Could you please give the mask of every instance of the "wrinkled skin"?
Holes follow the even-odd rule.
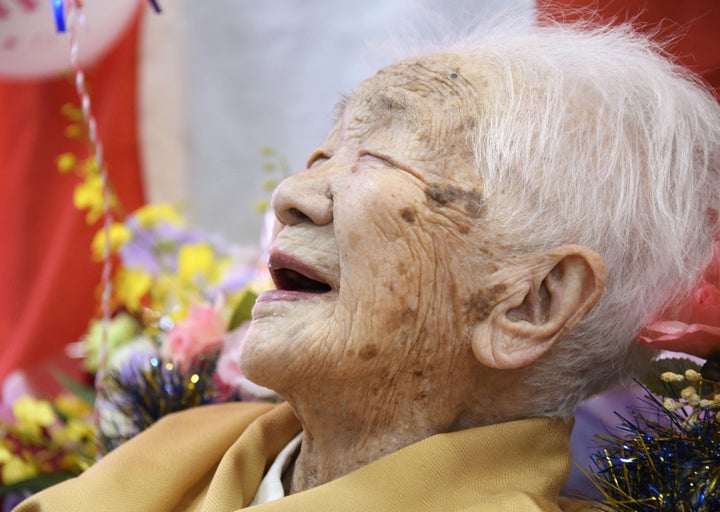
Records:
[[[472,73],[465,56],[444,55],[397,63],[364,82],[348,100],[340,118],[325,142],[310,157],[307,170],[282,182],[272,199],[280,226],[270,251],[277,261],[298,261],[333,288],[328,293],[268,292],[256,304],[244,351],[243,368],[249,379],[278,391],[293,406],[304,427],[305,438],[292,478],[293,493],[323,483],[427,436],[495,421],[487,412],[503,417],[505,403],[493,403],[494,389],[512,389],[513,372],[492,373],[474,358],[469,341],[471,327],[485,319],[503,292],[509,269],[484,216],[482,185],[474,169],[471,141],[475,117],[481,114],[487,80]]]

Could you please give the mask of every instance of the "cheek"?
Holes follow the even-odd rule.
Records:
[[[372,292],[377,300],[413,292],[417,295],[420,278],[435,264],[431,237],[422,227],[423,194],[421,190],[400,177],[390,176],[374,179],[368,171],[368,176],[355,176],[348,188],[346,196],[339,198],[343,207],[336,212],[335,227],[338,244],[343,283],[364,296]]]
[[[380,353],[410,344],[423,336],[425,319],[431,311],[434,323],[441,324],[440,313],[433,310],[437,289],[438,270],[443,268],[442,262],[437,260],[438,252],[434,246],[432,233],[427,230],[429,213],[422,190],[397,180],[387,179],[380,182],[366,183],[352,188],[352,197],[342,206],[353,205],[336,213],[335,226],[341,265],[341,301],[346,307],[349,322],[353,324],[353,337],[359,343],[367,343],[367,339],[377,339],[379,333],[396,341],[395,345],[379,347]]]

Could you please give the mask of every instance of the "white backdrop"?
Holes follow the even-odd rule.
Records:
[[[264,146],[271,146],[284,155],[294,171],[302,169],[306,158],[329,130],[333,104],[344,94],[350,92],[364,78],[374,73],[384,62],[372,54],[369,44],[387,42],[391,35],[431,11],[459,24],[511,10],[531,23],[533,0],[362,0],[224,0],[200,1],[163,2],[164,13],[146,16],[145,51],[151,55],[145,62],[143,105],[153,119],[143,125],[146,136],[154,140],[145,147],[151,199],[187,199],[191,217],[202,226],[225,235],[232,242],[256,244],[262,219],[254,210],[255,202],[270,195],[262,189],[268,175],[261,170],[266,160],[259,151]]]

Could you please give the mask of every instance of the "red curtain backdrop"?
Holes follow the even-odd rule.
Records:
[[[590,12],[597,12],[599,19],[606,22],[619,21],[632,21],[637,28],[659,29],[658,38],[667,41],[669,37],[673,41],[665,48],[675,57],[677,62],[691,69],[702,76],[715,90],[716,97],[720,98],[720,1],[715,0],[540,0],[540,13],[555,19],[571,21]]]
[[[68,121],[60,112],[64,103],[79,104],[71,76],[43,81],[0,82],[0,383],[11,370],[22,368],[28,370],[32,382],[43,390],[53,381],[47,374],[48,362],[77,374],[78,364],[68,363],[63,354],[65,345],[80,338],[96,310],[101,267],[90,260],[89,243],[100,224],[90,228],[85,222],[84,215],[73,207],[72,199],[76,178],[58,173],[55,161],[59,154],[70,151],[81,159],[89,155],[85,142],[68,139],[63,133]],[[125,208],[132,211],[144,203],[138,149],[137,110],[137,86],[138,20],[136,19],[114,47],[86,72],[94,112],[112,182]]]

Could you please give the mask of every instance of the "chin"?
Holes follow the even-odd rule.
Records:
[[[276,390],[281,386],[283,381],[291,377],[292,373],[288,363],[292,356],[286,353],[287,335],[282,339],[267,325],[262,321],[252,321],[244,341],[241,359],[241,370],[246,378],[259,385]]]

